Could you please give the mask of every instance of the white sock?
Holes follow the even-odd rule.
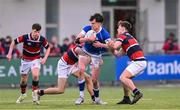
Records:
[[[84,98],[84,91],[80,91],[80,97]]]

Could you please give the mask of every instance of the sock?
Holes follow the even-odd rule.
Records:
[[[81,80],[78,81],[79,85],[80,97],[84,98],[84,94],[85,84],[85,79]]]
[[[39,89],[38,88],[39,81],[34,81],[33,79],[32,84],[32,91]]]
[[[84,98],[84,91],[80,91],[80,97]]]
[[[38,90],[38,94],[41,96],[45,95],[44,94],[44,90]]]
[[[93,89],[94,93],[95,98],[96,97],[99,97],[99,88],[97,89]]]
[[[26,93],[26,90],[27,84],[20,84],[21,92],[22,94]]]
[[[136,87],[133,91],[133,94],[136,95],[140,94],[140,92]]]
[[[93,94],[91,97],[92,101],[95,101],[95,96]]]
[[[130,99],[129,96],[124,96],[125,101],[126,100],[129,100]]]

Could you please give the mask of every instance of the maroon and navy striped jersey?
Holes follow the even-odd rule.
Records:
[[[122,43],[122,45],[121,46],[124,51],[125,53],[126,51],[127,56],[132,60],[139,60],[143,59],[141,60],[145,59],[144,54],[136,39],[131,35],[129,33],[125,32],[124,34],[120,35],[117,37],[117,41],[123,42]]]
[[[72,65],[76,63],[78,61],[78,57],[76,52],[75,51],[76,47],[73,48],[69,50],[67,51],[69,52],[64,53],[64,56],[63,54],[62,58],[68,65]]]
[[[23,54],[22,59],[28,60],[33,61],[31,60],[39,59],[40,57],[40,51],[42,46],[47,49],[49,46],[47,39],[42,36],[39,36],[37,40],[35,40],[31,37],[31,33],[27,34],[20,36],[14,40],[15,42],[15,44],[22,43],[23,43]]]

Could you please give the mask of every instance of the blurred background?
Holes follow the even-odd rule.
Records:
[[[9,48],[10,42],[15,38],[21,35],[31,32],[31,27],[33,23],[40,23],[42,26],[41,34],[47,38],[50,43],[51,51],[50,56],[46,64],[42,66],[41,73],[41,79],[40,81],[42,85],[52,85],[56,84],[57,75],[56,68],[57,61],[62,54],[75,45],[73,42],[77,34],[81,31],[82,27],[89,24],[89,17],[95,13],[102,13],[105,19],[103,25],[110,33],[112,38],[116,37],[117,27],[116,23],[120,20],[129,20],[133,25],[132,34],[137,38],[147,57],[148,61],[148,66],[142,75],[141,75],[135,79],[143,85],[148,84],[178,84],[180,77],[180,53],[179,49],[180,41],[180,4],[179,0],[0,0],[0,72],[0,87],[16,87],[19,83],[19,70],[22,45],[15,47],[13,52],[14,60],[8,63],[5,57]],[[118,85],[118,78],[120,74],[127,65],[128,61],[127,57],[116,58],[108,53],[104,55],[104,63],[101,70],[100,80],[101,84]],[[76,84],[75,79],[70,78],[69,85]],[[43,49],[42,54],[43,56]]]

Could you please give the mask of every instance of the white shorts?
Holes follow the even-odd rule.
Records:
[[[29,73],[31,69],[35,68],[39,68],[40,69],[41,68],[40,59],[38,59],[31,61],[26,61],[21,59],[20,73],[21,74],[28,74]]]
[[[131,61],[131,62],[126,68],[126,70],[130,72],[132,75],[132,76],[136,76],[142,73],[142,71],[146,68],[147,64],[147,62],[145,61]]]
[[[94,55],[88,52],[83,48],[82,47],[82,51],[86,54],[89,55],[91,59],[91,63],[90,63],[92,67],[98,68],[103,64],[103,60],[101,56],[102,55]]]
[[[77,72],[79,69],[77,65],[76,64],[72,65],[68,65],[65,61],[63,61],[62,57],[58,62],[58,67],[57,68],[58,74],[58,78],[69,78],[67,77],[73,73]]]

